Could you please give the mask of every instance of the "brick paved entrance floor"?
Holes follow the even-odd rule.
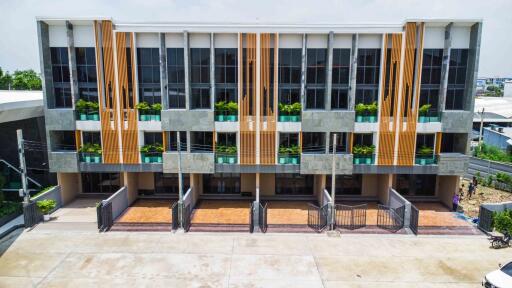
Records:
[[[250,210],[250,201],[234,200],[201,200],[196,206],[193,212],[191,221],[192,225],[197,224],[249,224]]]
[[[172,217],[170,207],[176,201],[167,199],[165,200],[139,199],[126,210],[119,218],[115,223],[172,223]]]

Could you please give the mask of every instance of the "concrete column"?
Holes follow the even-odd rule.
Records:
[[[327,61],[326,78],[325,109],[327,110],[331,110],[332,84],[332,77],[333,55],[333,49],[334,33],[330,31],[328,36],[328,40]]]
[[[80,173],[57,173],[57,179],[58,183],[61,187],[61,197],[63,205],[65,205],[73,201],[81,192],[81,188]]]
[[[441,83],[439,91],[439,111],[444,111],[445,109],[446,96],[447,92],[448,80],[449,64],[450,60],[451,46],[452,39],[451,32],[453,23],[449,23],[445,28],[445,33],[444,46],[441,73]]]
[[[359,35],[357,34],[353,34],[352,37],[351,60],[350,70],[349,89],[349,105],[348,110],[354,110],[355,105],[356,85],[357,69],[358,47]]]
[[[325,153],[328,154],[333,152],[329,150],[330,142],[330,132],[326,132],[325,135],[325,147],[326,145],[325,149]],[[329,106],[330,108],[330,105]],[[338,140],[339,142],[339,139]]]
[[[73,29],[73,25],[68,21],[66,21],[66,31],[67,41],[68,55],[70,75],[71,91],[72,103],[72,107],[74,107],[76,102],[79,98],[78,81],[78,77],[76,60],[76,56],[74,42]]]
[[[256,95],[255,99],[256,103],[256,112],[255,110],[256,116],[256,144],[255,142],[256,150],[256,165],[259,165],[261,161],[260,156],[261,155],[260,151],[261,147],[260,142],[261,134],[260,136],[261,130],[260,124],[261,122],[261,104],[260,106],[261,100],[261,87],[260,83],[261,77],[261,34],[259,33],[257,34],[256,43]]]
[[[39,41],[39,55],[41,72],[42,80],[42,87],[44,98],[44,104],[45,109],[49,108],[53,108],[55,105],[55,100],[53,94],[53,78],[51,60],[51,54],[49,44],[49,31],[48,26],[45,22],[41,21],[37,21],[37,30]]]
[[[259,202],[260,196],[260,173],[256,173],[256,197],[254,202],[253,203],[253,211],[250,212],[253,213],[253,218],[254,232],[260,232],[259,223],[259,210],[260,200]]]
[[[215,56],[214,37],[214,33],[210,33],[210,84],[211,88],[210,89],[210,93],[211,109],[214,109],[215,97]]]
[[[160,66],[160,75],[161,95],[161,99],[162,109],[164,110],[169,109],[168,98],[168,84],[167,57],[167,53],[165,43],[165,34],[163,33],[159,33],[160,47],[159,46]]]
[[[465,97],[464,106],[464,110],[472,112],[474,109],[474,99],[476,92],[476,81],[478,77],[479,58],[480,52],[481,37],[482,29],[482,23],[478,23],[472,25],[470,33],[470,39],[468,55],[468,63],[466,77]],[[469,128],[469,133],[471,132],[471,128]]]
[[[300,93],[301,97],[302,109],[304,110],[306,106],[306,98],[305,93],[306,93],[305,89],[306,81],[306,50],[307,34],[303,34],[302,43],[302,55],[301,60],[302,58],[301,65],[301,89]]]
[[[190,110],[190,99],[191,95],[190,84],[190,71],[189,42],[189,36],[187,31],[184,31],[184,55],[185,85],[185,106],[186,110]]]

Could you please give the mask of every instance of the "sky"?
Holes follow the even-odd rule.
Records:
[[[0,66],[3,70],[12,71],[19,69],[33,69],[40,72],[37,42],[36,17],[108,17],[120,22],[201,22],[274,23],[340,24],[347,23],[401,23],[407,19],[483,19],[483,27],[479,71],[479,76],[495,77],[512,77],[512,0],[289,0],[160,0],[38,0],[0,0]]]

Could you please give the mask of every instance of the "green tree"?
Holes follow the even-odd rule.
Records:
[[[0,90],[7,90],[9,89],[9,85],[12,84],[12,77],[8,72],[4,73],[2,69],[0,67]]]
[[[13,89],[18,90],[41,90],[42,85],[40,77],[36,73],[36,72],[31,69],[29,70],[25,70],[15,71],[13,75],[12,84]]]

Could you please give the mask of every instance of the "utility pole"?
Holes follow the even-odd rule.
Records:
[[[335,179],[336,165],[335,161],[336,157],[336,150],[337,134],[333,134],[333,138],[332,159],[332,166],[331,187],[331,202],[332,200],[331,207],[331,229],[334,230],[335,212]]]
[[[24,197],[24,203],[29,203],[30,199],[30,196],[28,192],[27,183],[27,173],[25,160],[24,149],[24,143],[22,131],[21,129],[17,129],[17,136],[18,150],[20,166],[22,184],[22,188],[19,195]]]
[[[178,203],[179,219],[180,226],[183,230],[183,210],[184,212],[183,205],[183,179],[181,163],[181,148],[180,133],[181,132],[177,131],[177,140],[178,160],[178,164],[179,184],[179,199]]]
[[[480,122],[479,139],[478,143],[479,145],[479,149],[481,153],[482,145],[481,147],[483,135],[483,125],[484,113],[485,109],[486,108],[482,107],[482,110],[480,114]]]

